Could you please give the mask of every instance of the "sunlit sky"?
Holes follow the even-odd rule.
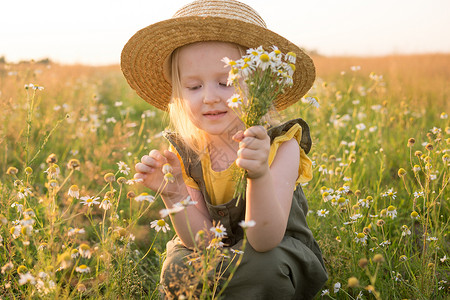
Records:
[[[450,53],[450,0],[272,0],[240,0],[255,9],[267,23],[268,28],[284,36],[307,50],[315,50],[324,55],[355,55],[364,56],[440,52]],[[5,56],[7,61],[48,58],[61,63],[80,63],[98,65],[119,63],[121,50],[126,41],[138,30],[151,24],[171,17],[176,10],[191,1],[187,0],[88,0],[69,1],[65,0],[6,0],[1,4],[0,29],[0,56]]]

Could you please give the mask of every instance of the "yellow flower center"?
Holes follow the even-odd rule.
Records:
[[[265,63],[268,62],[269,62],[270,58],[269,55],[268,55],[264,53],[260,55],[260,60]]]
[[[157,221],[157,225],[160,227],[162,227],[166,225],[166,222],[162,219],[161,219]]]
[[[392,206],[389,206],[387,210],[390,212],[394,211],[397,209],[395,207],[391,205]]]
[[[358,233],[357,236],[358,239],[361,239],[365,237],[365,234],[363,233]]]

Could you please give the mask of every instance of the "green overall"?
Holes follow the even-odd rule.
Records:
[[[319,247],[307,225],[306,216],[308,209],[307,201],[299,183],[294,191],[292,204],[284,238],[276,248],[266,252],[257,252],[247,243],[241,262],[223,294],[223,299],[244,299],[248,300],[259,299],[312,299],[327,280],[327,274]],[[174,133],[165,132],[165,136],[176,149],[183,160],[187,175],[193,178],[202,193],[212,220],[216,223],[219,222],[226,228],[227,238],[222,241],[236,250],[241,246],[243,237],[243,229],[237,224],[245,218],[245,199],[236,206],[236,198],[222,205],[212,205],[204,183],[200,160],[188,149],[183,145]],[[182,277],[183,272],[189,272],[185,265],[186,257],[193,252],[183,246],[177,238],[167,243],[167,257],[162,268],[161,283],[167,298],[174,298],[178,295],[176,280],[187,280]],[[268,134],[271,140],[289,130],[293,125],[298,123],[302,128],[302,135],[300,145],[307,154],[311,147],[311,141],[308,124],[301,119],[295,119],[278,126],[269,129]]]

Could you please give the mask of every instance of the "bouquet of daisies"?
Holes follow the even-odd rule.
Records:
[[[277,97],[284,92],[285,88],[293,86],[293,74],[295,70],[296,54],[292,52],[284,54],[274,45],[270,53],[266,51],[261,46],[255,49],[251,48],[247,50],[247,54],[235,61],[225,57],[222,61],[230,68],[227,84],[235,86],[235,93],[227,102],[229,107],[233,109],[245,125],[245,129],[257,125],[264,125],[263,118],[269,111]],[[240,168],[234,197],[238,197],[238,204],[245,191],[246,183],[246,172]]]

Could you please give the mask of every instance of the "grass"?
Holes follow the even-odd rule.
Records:
[[[167,117],[137,97],[123,79],[118,66],[98,67],[30,64],[0,64],[0,234],[1,296],[5,298],[44,298],[67,297],[92,298],[135,298],[158,299],[159,274],[166,242],[172,238],[173,230],[164,233],[149,227],[151,221],[160,219],[161,201],[136,200],[146,190],[131,182],[132,168],[142,155],[154,148],[167,148],[167,142],[159,135],[167,123]],[[449,211],[448,200],[450,124],[448,120],[450,89],[448,85],[450,54],[423,55],[377,57],[314,57],[318,77],[310,95],[319,98],[320,108],[309,107],[301,101],[280,114],[282,120],[300,116],[310,124],[314,144],[310,156],[314,162],[314,179],[303,187],[309,201],[308,223],[322,250],[330,279],[316,298],[347,299],[432,299],[446,299],[449,294]],[[82,203],[95,198],[99,203],[106,199],[112,205],[106,211],[97,204],[87,206]],[[199,252],[199,259],[211,261],[216,252]],[[79,190],[79,197],[67,194],[75,184]],[[23,88],[30,83],[42,85],[45,89]],[[212,298],[214,294],[206,289],[204,298]]]

